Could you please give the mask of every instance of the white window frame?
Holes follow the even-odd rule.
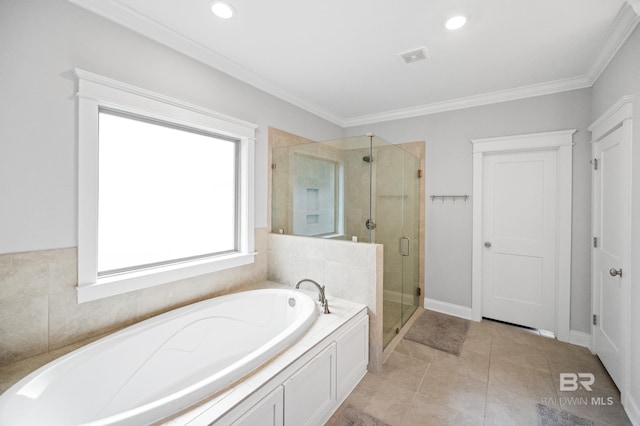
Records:
[[[80,69],[76,68],[78,110],[78,303],[86,302],[243,265],[254,263],[254,169],[255,131],[257,125],[227,116],[172,98]],[[237,252],[109,276],[98,277],[98,114],[101,107],[229,137],[239,140],[239,183],[238,206],[239,214],[238,225],[239,231]]]

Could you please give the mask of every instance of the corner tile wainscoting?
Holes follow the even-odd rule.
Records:
[[[158,314],[199,301],[232,292],[253,288],[267,279],[267,229],[255,229],[256,260],[254,264],[204,275],[159,286],[81,304],[77,304],[77,248],[48,250],[0,255],[0,352],[0,393],[19,378],[20,371],[29,371],[74,349],[100,337]]]
[[[324,315],[318,306],[315,315],[315,321],[303,336],[289,347],[231,385],[214,393],[188,408],[164,418],[157,424],[178,425],[268,425],[272,421],[274,425],[324,424],[351,392],[365,374],[368,362],[368,332],[369,322],[366,305],[333,298],[330,315]],[[36,356],[27,363],[14,363],[12,367],[16,380],[48,361],[50,357]],[[118,420],[111,416],[105,424],[129,424],[125,416]],[[259,287],[288,287],[264,281]],[[307,293],[314,298],[318,294],[302,290],[295,290]],[[61,355],[66,350],[59,350],[54,355]],[[3,385],[10,385],[3,378]]]

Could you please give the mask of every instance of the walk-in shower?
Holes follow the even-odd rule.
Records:
[[[272,232],[326,238],[378,243],[384,245],[383,302],[383,345],[387,345],[419,305],[420,262],[419,245],[420,215],[420,159],[401,145],[394,145],[374,135],[368,135],[272,149]]]

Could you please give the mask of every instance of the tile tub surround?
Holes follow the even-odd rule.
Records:
[[[459,357],[401,338],[392,342],[388,356],[380,372],[376,374],[368,373],[326,425],[333,426],[341,411],[350,404],[393,426],[458,425],[538,425],[537,404],[542,403],[606,425],[627,425],[631,424],[620,402],[620,394],[597,358],[584,348],[544,337],[537,332],[484,319],[480,322],[471,322],[468,334]],[[560,392],[559,376],[561,372],[567,373],[590,372],[596,377],[592,391]],[[607,402],[610,396],[611,405],[591,404],[592,396]],[[587,404],[567,403],[572,398],[586,398]]]
[[[28,374],[46,364],[72,351],[119,330],[113,330],[108,332],[93,336],[65,346],[37,355],[11,363],[0,366],[0,394]],[[223,294],[266,288],[279,288],[288,287],[278,283],[267,281],[260,281],[255,283],[240,286]],[[187,302],[185,305],[191,304]]]
[[[255,229],[255,240],[257,255],[254,264],[226,270],[99,300],[78,304],[76,292],[77,280],[77,249],[72,248],[5,254],[0,255],[0,368],[24,359],[49,352],[53,352],[63,347],[117,330],[163,312],[204,299],[238,290],[250,285],[265,281],[267,277],[267,229]],[[0,383],[3,376],[0,369]]]
[[[268,279],[293,287],[301,279],[310,278],[325,286],[330,306],[332,296],[368,305],[370,326],[369,331],[370,356],[369,371],[376,371],[382,366],[382,342],[383,320],[382,309],[383,275],[382,266],[383,247],[379,244],[357,243],[346,241],[304,237],[280,234],[268,234]]]
[[[297,362],[298,358],[303,358],[313,347],[336,331],[342,325],[353,318],[366,315],[366,305],[334,298],[331,315],[320,314],[320,308],[318,303],[318,317],[306,334],[293,345],[253,372],[230,389],[224,391],[214,398],[197,406],[193,410],[183,413],[172,420],[170,424],[181,425],[188,424],[192,421],[196,424],[202,424],[200,416],[206,412],[206,418],[217,418],[245,400],[251,398],[251,394],[265,385],[269,385],[274,377]],[[34,370],[50,361],[97,339],[92,338],[60,349],[11,364],[0,368],[0,393]],[[249,286],[245,290],[260,288],[282,288],[281,284],[265,281]],[[313,296],[317,295],[315,291],[302,290]]]

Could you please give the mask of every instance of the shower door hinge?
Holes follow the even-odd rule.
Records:
[[[420,287],[417,287],[416,290],[416,296],[421,296],[421,291]]]
[[[596,248],[598,247],[598,241],[597,237],[593,237],[593,247]]]
[[[597,315],[595,314],[593,314],[592,319],[592,323],[594,326],[597,325]]]
[[[598,160],[599,159],[595,158],[589,162],[593,165],[594,170],[598,170]]]

